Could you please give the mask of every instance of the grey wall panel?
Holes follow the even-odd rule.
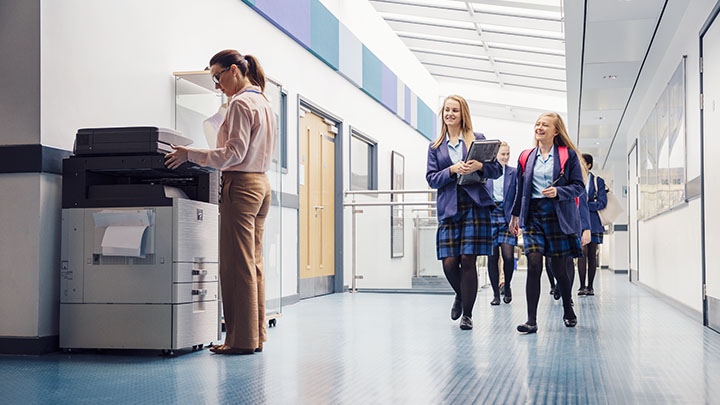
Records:
[[[25,144],[37,144],[41,143],[40,128],[41,45],[40,41],[41,33],[40,18],[41,0],[3,0],[0,4],[0,60],[0,127],[0,144],[8,145]]]

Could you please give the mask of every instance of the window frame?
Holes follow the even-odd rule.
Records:
[[[350,190],[358,190],[353,183],[353,169],[352,152],[353,138],[365,143],[368,145],[368,188],[364,188],[360,190],[378,190],[378,141],[351,126],[350,127],[350,154],[349,158]]]

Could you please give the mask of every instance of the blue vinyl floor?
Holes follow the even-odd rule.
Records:
[[[720,403],[720,335],[643,289],[626,281],[628,277],[603,271],[596,282],[596,297],[575,297],[578,327],[573,329],[563,327],[561,306],[549,296],[545,278],[539,309],[539,334],[523,336],[514,332],[515,326],[525,320],[524,275],[521,271],[513,282],[515,301],[490,308],[491,292],[486,288],[479,293],[474,315],[475,330],[463,332],[448,316],[453,297],[445,295],[345,293],[310,299],[285,308],[277,327],[270,329],[264,352],[248,356],[216,356],[207,351],[183,353],[171,359],[154,353],[94,352],[38,356],[0,356],[0,403],[6,404],[217,403],[339,404],[504,403],[555,404]]]

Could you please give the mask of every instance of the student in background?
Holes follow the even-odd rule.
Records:
[[[570,302],[571,294],[567,272],[567,261],[582,255],[579,237],[581,230],[581,222],[578,208],[575,199],[581,196],[584,188],[584,178],[577,150],[569,138],[562,118],[557,113],[544,113],[536,121],[534,135],[536,147],[521,154],[516,174],[517,188],[509,230],[516,236],[523,227],[524,248],[528,261],[528,270],[526,290],[528,320],[516,328],[518,332],[524,334],[537,332],[537,307],[539,299],[543,256],[552,256],[552,268],[563,299],[563,320],[566,327],[574,327],[578,321]]]
[[[441,124],[440,136],[428,148],[426,179],[430,187],[437,189],[437,203],[438,227],[436,245],[438,259],[442,261],[445,274],[455,293],[455,299],[451,309],[451,319],[456,320],[462,315],[460,328],[464,330],[472,329],[472,311],[477,294],[478,286],[476,259],[478,255],[490,255],[492,248],[491,212],[495,205],[485,185],[481,183],[461,186],[457,184],[458,176],[480,171],[481,177],[494,179],[499,177],[502,171],[500,163],[496,162],[483,164],[474,160],[464,161],[465,156],[472,142],[476,139],[485,139],[482,134],[474,135],[468,104],[463,97],[455,95],[446,97],[440,114]]]
[[[593,283],[595,278],[597,267],[597,248],[603,241],[604,228],[600,219],[598,212],[606,207],[607,203],[607,195],[605,181],[600,177],[596,176],[591,172],[593,165],[593,157],[589,154],[583,154],[589,173],[586,189],[588,200],[591,238],[589,243],[583,247],[583,257],[579,258],[578,269],[581,285],[577,295],[586,295],[593,296],[594,292]],[[586,285],[586,270],[588,276]]]
[[[491,305],[500,305],[500,279],[499,262],[502,255],[504,279],[503,290],[503,301],[509,304],[512,300],[512,293],[510,284],[512,279],[514,268],[514,248],[517,244],[517,237],[509,232],[508,225],[510,221],[512,204],[514,200],[516,181],[515,176],[516,168],[507,165],[510,157],[510,148],[506,142],[502,142],[497,155],[497,161],[501,164],[503,173],[497,180],[488,180],[486,184],[489,192],[493,198],[496,207],[492,211],[492,231],[493,241],[492,254],[489,258],[488,265],[488,273],[494,296]]]

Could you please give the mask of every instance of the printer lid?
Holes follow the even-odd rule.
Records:
[[[153,153],[164,154],[172,151],[171,145],[188,146],[193,141],[183,136],[177,131],[171,129],[148,126],[132,127],[83,128],[77,131],[73,153],[77,155],[112,155],[145,154]]]

